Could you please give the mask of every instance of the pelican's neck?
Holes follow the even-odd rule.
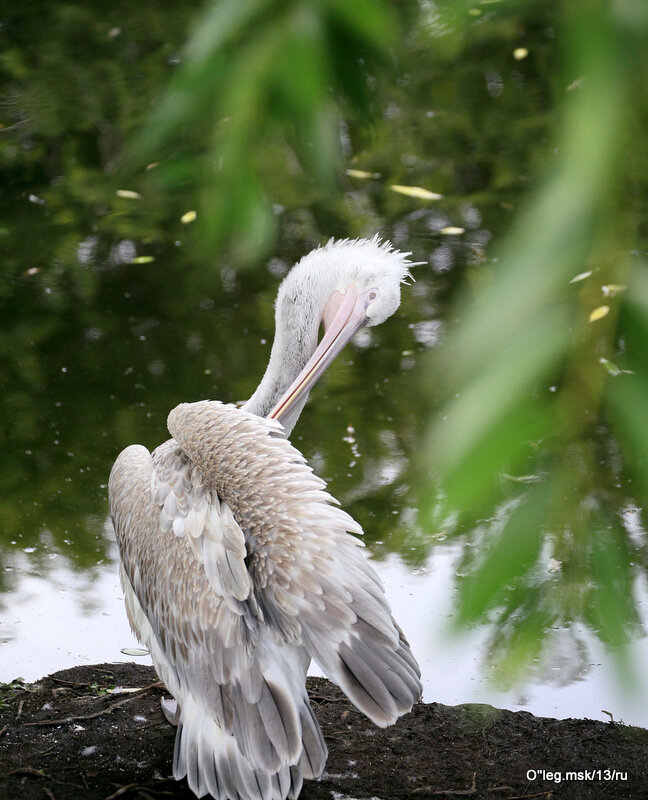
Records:
[[[267,368],[263,377],[254,393],[242,408],[263,418],[267,416],[300,373],[317,347],[319,325],[328,293],[323,285],[315,286],[308,280],[290,280],[290,274],[280,288],[277,298],[275,317],[275,335]],[[308,398],[308,392],[296,402],[289,416],[282,420],[286,436],[291,433]]]
[[[371,325],[380,323],[395,311],[400,301],[400,283],[408,276],[409,254],[396,251],[389,242],[382,242],[377,235],[370,240],[362,239],[336,241],[332,239],[323,247],[318,248],[302,258],[291,270],[281,284],[277,297],[275,317],[276,332],[267,369],[257,389],[244,406],[246,410],[260,416],[267,416],[286,392],[305,366],[317,348],[318,330],[327,303],[335,290],[344,296],[350,284],[357,284],[357,288],[381,287],[380,305],[375,307]],[[305,391],[296,399],[290,401],[290,410],[280,415],[286,435],[290,434],[309,395]]]

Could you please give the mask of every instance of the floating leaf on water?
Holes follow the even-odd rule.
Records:
[[[575,283],[583,280],[591,276],[592,272],[591,269],[590,271],[586,271],[578,274],[573,278],[570,281],[570,283]]]
[[[626,290],[627,286],[626,285],[608,284],[601,287],[602,292],[605,297],[613,297],[617,294]]]
[[[533,483],[537,483],[541,481],[543,477],[542,475],[534,474],[521,475],[517,476],[506,473],[502,473],[501,477],[504,479],[509,481],[527,484]]]
[[[566,91],[572,91],[576,89],[581,88],[582,85],[584,80],[584,77],[579,77],[566,87]]]
[[[615,377],[622,374],[633,374],[635,373],[631,370],[622,369],[613,362],[603,357],[599,358],[599,362],[606,370],[609,374]]]
[[[600,358],[598,363],[601,363],[608,373],[614,376],[621,374],[621,369],[617,365],[605,358]]]
[[[194,210],[190,210],[183,214],[180,219],[181,223],[186,224],[193,222],[197,216],[197,212]]]
[[[589,321],[590,323],[601,319],[607,315],[610,311],[610,307],[606,305],[598,307],[591,312],[589,316]]]
[[[440,234],[451,235],[459,235],[464,233],[465,229],[461,227],[451,226],[447,226],[439,230]]]
[[[129,199],[137,199],[137,200],[141,199],[140,193],[130,190],[122,189],[116,190],[116,195],[122,198]]]
[[[344,171],[348,176],[361,179],[379,178],[381,173],[374,173],[363,170],[349,168]]]
[[[437,200],[442,198],[442,195],[418,186],[390,185],[390,189],[393,191],[403,195],[419,199],[430,200]]]
[[[155,260],[154,257],[149,255],[150,256],[139,256],[132,259],[127,263],[136,264],[144,264],[153,262]]]
[[[526,58],[529,52],[527,48],[523,47],[518,47],[513,52],[513,56],[516,61],[520,61]]]
[[[140,648],[122,648],[120,652],[125,655],[130,656],[148,656],[150,652],[146,649]]]

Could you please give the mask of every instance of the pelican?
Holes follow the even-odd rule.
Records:
[[[165,714],[177,727],[173,760],[174,778],[185,778],[198,798],[208,794],[217,800],[281,800],[298,797],[304,778],[320,777],[328,752],[304,684],[311,658],[377,726],[391,725],[421,697],[420,671],[406,639],[391,614],[381,582],[360,548],[362,529],[339,505],[288,439],[314,383],[360,327],[381,324],[400,304],[400,285],[409,275],[409,253],[401,253],[376,236],[370,240],[332,240],[301,259],[281,283],[276,302],[276,332],[267,369],[255,393],[241,408],[211,400],[178,405],[167,417],[171,438],[151,452],[139,444],[127,447],[116,460],[109,481],[110,508],[121,558],[121,576],[128,619],[135,634],[150,651],[157,673],[174,699],[162,701]],[[318,345],[319,324],[325,331]]]

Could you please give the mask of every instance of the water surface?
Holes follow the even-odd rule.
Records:
[[[297,198],[277,165],[276,182],[286,187],[276,210],[280,235],[270,255],[248,268],[210,252],[184,214],[200,206],[191,184],[169,194],[152,190],[134,195],[115,169],[123,144],[172,70],[192,9],[146,11],[153,19],[128,6],[65,7],[43,5],[49,25],[15,12],[0,29],[6,55],[3,77],[15,101],[0,108],[1,239],[3,262],[0,278],[0,554],[0,680],[31,679],[79,663],[121,660],[121,649],[135,646],[122,606],[113,535],[107,519],[107,480],[112,462],[123,447],[137,441],[152,449],[166,438],[165,417],[176,403],[209,398],[230,402],[248,398],[263,372],[273,336],[273,300],[279,281],[296,259],[328,238],[382,234],[422,263],[398,313],[379,329],[362,332],[314,393],[292,438],[347,509],[365,528],[367,542],[392,604],[423,667],[426,699],[454,703],[478,700],[555,716],[601,716],[601,709],[648,726],[648,698],[621,698],[612,679],[613,663],[588,630],[577,627],[551,632],[553,646],[522,687],[498,695],[488,684],[489,630],[478,628],[455,642],[446,637],[462,561],[463,540],[448,541],[445,532],[420,529],[410,467],[434,408],[421,389],[421,370],[427,351],[442,346],[445,328],[462,323],[447,312],[458,286],[487,282],[496,266],[495,243],[505,232],[523,191],[547,166],[554,48],[551,26],[537,18],[525,34],[530,57],[519,63],[510,58],[519,33],[503,25],[498,49],[484,52],[478,46],[451,71],[437,62],[429,37],[411,36],[408,58],[393,85],[377,89],[380,112],[371,125],[340,132],[348,168],[364,170],[369,176],[345,175],[339,197]],[[422,186],[444,197],[429,203],[391,191],[391,184]],[[640,664],[646,662],[646,641],[636,644]],[[639,586],[640,606],[645,618],[645,586]]]

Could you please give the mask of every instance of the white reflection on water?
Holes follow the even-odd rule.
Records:
[[[454,575],[459,556],[459,545],[437,547],[424,568],[412,572],[395,556],[373,563],[385,584],[394,615],[403,628],[422,667],[425,700],[452,705],[474,701],[556,718],[583,717],[608,721],[603,709],[612,713],[615,720],[648,727],[648,693],[644,690],[631,696],[622,694],[615,684],[614,663],[586,629],[556,631],[554,652],[548,655],[543,677],[517,690],[498,692],[489,685],[483,656],[488,632],[479,628],[455,638],[447,632],[452,611]],[[27,559],[16,565],[17,577],[15,591],[4,597],[5,605],[0,622],[0,681],[7,682],[20,676],[31,682],[57,670],[81,664],[128,661],[150,664],[150,658],[126,658],[120,650],[137,645],[126,620],[114,551],[111,562],[98,569],[92,581],[61,564],[44,579],[29,572]],[[648,660],[648,641],[645,637],[634,645],[635,664],[642,665]],[[648,594],[644,585],[639,600],[645,617]]]
[[[16,584],[12,591],[2,597],[4,606],[0,616],[0,682],[7,682],[18,677],[33,681],[58,670],[78,665],[127,660],[120,652],[121,648],[138,646],[126,619],[116,559],[117,550],[115,545],[109,562],[93,571],[90,579],[87,573],[73,572],[62,557],[60,565],[49,567],[46,578],[34,573],[27,559],[18,559],[15,564]],[[138,659],[138,663],[152,663],[150,658]]]

